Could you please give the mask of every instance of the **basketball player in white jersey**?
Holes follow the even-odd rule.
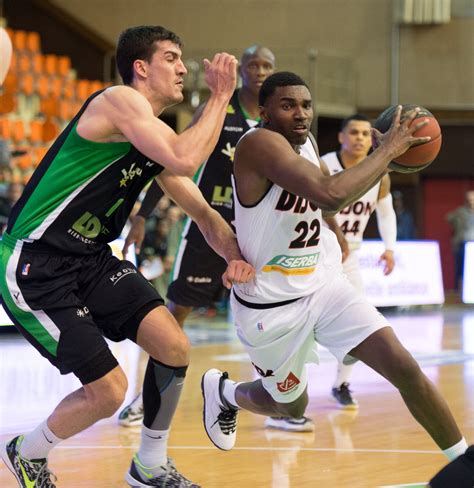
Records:
[[[249,132],[237,144],[234,163],[235,227],[242,255],[257,269],[255,281],[233,287],[231,302],[238,335],[261,379],[243,383],[234,383],[226,373],[211,368],[203,375],[204,427],[210,439],[219,449],[228,450],[235,445],[237,412],[240,408],[263,415],[302,417],[308,401],[306,363],[313,359],[316,342],[323,345],[340,361],[348,362],[362,360],[398,388],[409,410],[450,460],[464,453],[467,446],[445,401],[409,353],[398,340],[385,318],[356,291],[342,272],[341,253],[334,233],[322,225],[322,211],[339,211],[365,193],[383,177],[391,160],[404,153],[411,145],[427,142],[431,139],[414,137],[414,132],[426,124],[426,118],[410,126],[420,109],[413,110],[404,122],[400,123],[401,105],[397,108],[391,128],[384,135],[374,131],[379,147],[362,162],[344,171],[328,177],[321,172],[317,152],[303,146],[308,136],[313,114],[311,95],[303,80],[293,73],[281,72],[269,76],[261,87],[259,98],[263,127]]]
[[[335,215],[335,219],[349,244],[350,253],[343,262],[343,270],[350,282],[361,293],[365,293],[360,271],[357,251],[360,247],[369,219],[374,210],[376,211],[378,230],[386,248],[379,260],[384,264],[384,275],[391,274],[395,264],[393,251],[396,239],[397,225],[390,190],[390,178],[387,174],[366,193]],[[371,123],[365,115],[355,114],[343,120],[338,137],[341,146],[339,151],[328,153],[321,158],[331,174],[335,174],[359,163],[366,157],[371,147]],[[332,390],[332,394],[339,407],[346,409],[356,409],[358,405],[349,388],[349,380],[353,366],[339,363],[336,378]]]

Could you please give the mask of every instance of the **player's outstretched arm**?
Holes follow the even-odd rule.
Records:
[[[119,86],[108,89],[104,93],[106,117],[116,128],[118,133],[122,134],[142,153],[179,175],[192,176],[203,161],[207,159],[217,143],[224,121],[227,106],[236,84],[236,71],[237,61],[234,56],[224,53],[218,53],[211,62],[205,59],[206,78],[211,92],[211,96],[196,123],[179,135],[154,115],[151,105],[145,97],[132,87]]]
[[[385,175],[382,179],[376,207],[377,226],[381,237],[385,246],[385,251],[380,257],[380,262],[382,262],[384,266],[384,274],[388,275],[393,271],[395,264],[394,253],[397,231],[397,224],[395,211],[393,207],[393,203],[392,196],[390,192],[390,188],[391,184],[389,175]]]
[[[217,253],[227,261],[228,267],[223,279],[225,285],[229,288],[232,282],[247,282],[255,278],[255,269],[245,261],[241,254],[234,232],[220,214],[209,206],[196,184],[190,178],[177,176],[165,170],[157,178],[161,186],[171,199],[175,201],[191,219],[195,221],[207,242],[213,249]]]
[[[409,127],[419,111],[414,110],[401,124],[400,120],[401,106],[396,112],[392,126],[388,132],[383,135],[378,134],[380,146],[360,163],[348,169],[330,176],[325,176],[318,167],[301,156],[297,155],[286,139],[279,133],[265,129],[260,129],[246,136],[237,145],[234,161],[234,170],[239,186],[239,198],[244,194],[249,194],[251,200],[252,186],[262,186],[265,181],[273,182],[292,193],[311,200],[323,210],[331,212],[340,210],[366,192],[384,175],[391,160],[402,154],[412,145],[430,141],[429,137],[418,138],[413,136],[414,132],[427,124],[426,119]],[[244,204],[253,204],[255,201],[245,201]]]

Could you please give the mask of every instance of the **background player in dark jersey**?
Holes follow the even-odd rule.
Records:
[[[2,450],[2,458],[22,486],[54,487],[47,463],[48,454],[59,442],[82,431],[100,419],[113,415],[123,401],[128,381],[103,336],[118,342],[128,338],[140,345],[150,356],[143,386],[145,414],[139,451],[133,458],[126,480],[132,486],[197,486],[181,475],[167,457],[167,439],[189,361],[189,341],[157,292],[132,264],[113,257],[108,244],[119,235],[138,196],[150,179],[156,176],[163,187],[196,221],[209,242],[230,264],[223,279],[227,282],[251,279],[254,270],[242,260],[232,229],[205,201],[190,177],[214,148],[221,130],[229,100],[235,88],[237,60],[226,53],[217,54],[212,61],[204,61],[211,97],[195,125],[179,135],[157,118],[165,108],[182,101],[183,77],[187,72],[181,59],[181,41],[176,34],[156,25],[129,28],[120,35],[117,51],[117,64],[125,86],[116,86],[93,94],[55,142],[41,162],[14,208],[0,247],[0,284],[3,306],[19,330],[34,347],[64,374],[73,372],[84,385],[63,399],[49,417],[32,432],[13,438]]]

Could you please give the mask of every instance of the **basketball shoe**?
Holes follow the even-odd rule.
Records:
[[[56,477],[49,471],[46,459],[42,459],[28,460],[22,457],[19,453],[19,448],[23,440],[23,436],[17,436],[5,445],[2,450],[2,457],[6,465],[14,475],[22,488],[56,488],[56,486],[52,481],[52,477],[56,482]]]
[[[166,466],[161,466],[162,473],[157,476],[151,472],[149,468],[145,467],[139,460],[137,455],[135,454],[132,460],[130,468],[125,477],[125,479],[131,487],[148,487],[152,486],[164,488],[199,488],[201,487],[187,479],[178,472],[171,458],[168,458]]]
[[[224,382],[228,377],[228,373],[220,371],[216,369],[210,369],[202,377],[201,387],[204,400],[203,417],[204,426],[207,434],[212,443],[221,450],[229,450],[233,448],[236,439],[237,417],[238,410],[231,406],[225,399],[223,395]]]
[[[334,387],[331,393],[337,404],[341,408],[349,410],[358,409],[358,402],[352,396],[351,391],[349,388],[349,383],[343,382],[338,388]]]
[[[129,427],[138,426],[142,424],[144,413],[142,394],[141,391],[133,400],[129,405],[123,408],[119,414],[118,419],[118,423],[122,426]]]
[[[314,422],[310,419],[304,416],[300,418],[282,417],[267,417],[265,420],[265,427],[274,429],[287,431],[294,432],[313,432],[315,428]]]

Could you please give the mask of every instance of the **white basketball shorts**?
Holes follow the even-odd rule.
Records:
[[[351,350],[376,331],[390,325],[387,321],[349,282],[345,275],[337,273],[326,285],[313,294],[302,298],[290,304],[266,309],[250,308],[238,302],[233,293],[231,295],[231,305],[238,336],[246,349],[254,366],[262,378],[263,385],[276,402],[289,403],[297,399],[304,391],[307,385],[306,362],[317,362],[316,345],[318,343],[326,348],[340,361],[349,364],[357,360],[347,355]]]

